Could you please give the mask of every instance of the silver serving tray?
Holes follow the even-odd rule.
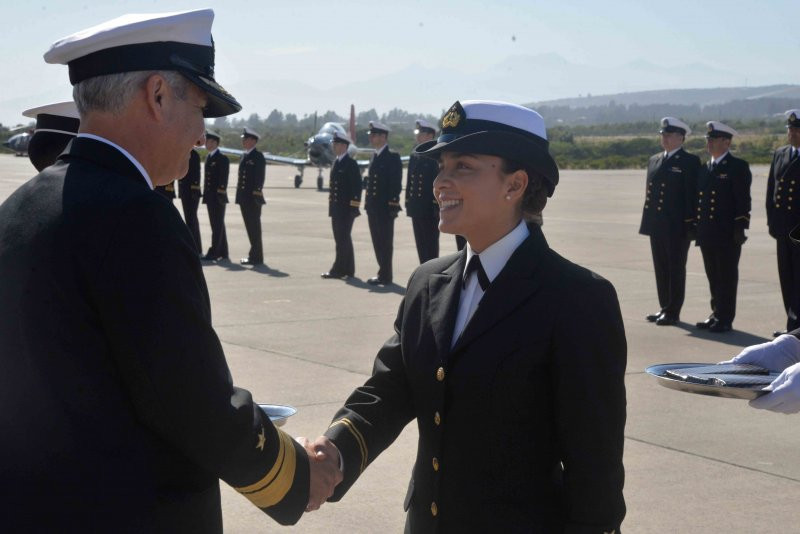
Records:
[[[665,375],[667,370],[676,369],[687,369],[695,367],[705,367],[713,364],[705,363],[674,363],[655,365],[645,368],[647,373],[657,378],[659,384],[667,388],[690,393],[719,397],[751,400],[770,392],[761,386],[736,387],[694,383],[684,381]],[[769,373],[774,379],[779,373]]]
[[[298,411],[293,407],[284,405],[262,404],[258,404],[259,408],[269,417],[273,424],[277,427],[283,426],[288,418],[296,413]]]

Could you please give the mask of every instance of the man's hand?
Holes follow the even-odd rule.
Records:
[[[312,443],[304,437],[295,438],[306,450],[309,456],[310,476],[309,499],[306,511],[313,511],[319,509],[324,502],[332,495],[336,486],[343,478],[339,465],[339,450],[326,438],[322,436]]]
[[[768,369],[774,372],[780,372],[796,363],[800,362],[800,340],[791,335],[784,334],[769,342],[751,346],[744,349],[736,356],[730,360],[719,362],[722,364],[730,363],[739,364],[748,364],[757,365]]]
[[[764,409],[779,413],[790,414],[800,412],[800,363],[796,363],[783,371],[768,387],[771,392],[749,402],[750,406],[759,409]]]

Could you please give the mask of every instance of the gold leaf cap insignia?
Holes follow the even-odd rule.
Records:
[[[459,101],[456,101],[442,118],[442,128],[447,129],[456,128],[461,123],[462,119],[466,119],[465,111]]]

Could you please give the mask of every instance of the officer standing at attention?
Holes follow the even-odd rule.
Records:
[[[23,116],[36,119],[36,125],[28,146],[28,156],[35,168],[40,171],[53,164],[69,142],[74,138],[78,131],[80,124],[79,114],[73,101],[68,101],[42,106],[24,111]]]
[[[229,158],[218,150],[220,136],[216,132],[206,131],[206,148],[208,152],[205,163],[205,171],[203,195],[203,203],[207,207],[212,234],[211,239],[211,245],[203,259],[208,261],[229,260],[229,255],[224,221],[226,206],[229,201],[227,193],[227,187],[229,175]]]
[[[190,231],[195,241],[198,255],[202,254],[201,238],[197,213],[201,196],[200,175],[200,157],[196,150],[192,149],[189,155],[189,169],[186,175],[178,181],[179,194],[186,224]]]
[[[241,265],[263,266],[263,254],[261,230],[261,210],[265,202],[262,190],[265,178],[266,161],[262,153],[254,148],[260,138],[259,134],[249,128],[245,127],[241,137],[245,153],[242,158],[239,165],[237,189],[235,203],[239,204],[250,244],[250,250],[248,256],[240,260]]]
[[[360,215],[359,209],[361,200],[362,182],[361,174],[357,163],[348,153],[348,148],[352,141],[348,136],[334,131],[333,138],[333,148],[336,158],[330,173],[329,210],[335,242],[336,254],[333,265],[328,272],[321,274],[322,278],[345,278],[354,276],[355,269],[354,252],[351,234],[354,218]]]
[[[329,497],[340,478],[337,465],[311,458],[293,438],[276,428],[254,402],[249,392],[234,386],[221,344],[212,326],[208,291],[194,242],[178,212],[152,192],[153,186],[168,183],[188,170],[188,152],[203,140],[204,118],[236,114],[242,106],[214,80],[214,46],[210,32],[214,11],[206,9],[174,13],[125,15],[60,39],[44,55],[48,63],[67,64],[80,119],[80,132],[54,164],[19,187],[0,206],[0,406],[0,470],[3,490],[0,508],[4,532],[222,532],[220,478],[277,521],[288,525]]]
[[[797,152],[800,147],[800,108],[786,111],[788,145],[778,148],[775,152],[768,175],[766,201],[767,221],[770,236],[776,239],[778,271],[784,307],[787,314],[786,330],[775,331],[773,335],[778,336],[790,331],[800,328],[800,249],[792,245],[788,233],[800,223],[800,167],[800,159]]]
[[[666,117],[661,120],[661,144],[665,151],[651,157],[648,164],[646,198],[639,233],[650,237],[650,241],[660,308],[659,312],[647,315],[646,319],[659,325],[675,325],[678,321],[685,293],[686,264],[690,242],[690,232],[696,222],[695,200],[697,193],[697,177],[701,164],[698,157],[685,151],[682,146],[686,136],[692,132],[687,124],[675,117]]]
[[[370,121],[368,133],[370,144],[375,150],[369,168],[366,183],[365,209],[367,213],[371,237],[379,269],[376,277],[369,278],[367,282],[372,285],[390,285],[393,280],[392,264],[394,220],[400,210],[399,197],[402,187],[402,162],[398,153],[390,150],[387,143],[390,130],[388,126],[376,121]]]
[[[414,151],[409,158],[405,196],[406,214],[412,218],[412,223],[419,260],[423,263],[439,256],[439,211],[438,204],[433,195],[433,183],[439,171],[438,162],[431,158],[420,156]],[[418,119],[416,123],[415,133],[417,145],[433,140],[437,129],[425,119]]]
[[[704,321],[696,323],[697,328],[717,332],[731,331],[735,313],[738,278],[738,266],[742,245],[746,240],[745,229],[749,228],[751,203],[750,190],[752,176],[747,162],[729,153],[732,137],[737,134],[734,129],[718,121],[709,121],[707,125],[707,148],[711,158],[707,165],[701,168],[698,183],[696,243],[700,248],[710,288],[712,314]]]

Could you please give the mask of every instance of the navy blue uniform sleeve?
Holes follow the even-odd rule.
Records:
[[[776,236],[771,228],[774,215],[774,195],[775,181],[776,163],[780,153],[776,151],[773,156],[772,162],[769,170],[767,182],[766,203],[767,223],[770,235],[775,238]]]
[[[624,476],[623,459],[624,428],[626,417],[626,398],[624,380],[626,364],[626,342],[623,323],[616,294],[612,285],[595,274],[590,283],[582,284],[567,295],[559,312],[564,317],[558,321],[554,343],[554,390],[556,394],[556,415],[558,444],[564,469],[564,489],[566,509],[566,533],[595,533],[617,531],[625,513],[623,493]],[[581,335],[575,335],[574,324],[583,324]]]
[[[733,190],[735,206],[735,211],[734,226],[736,230],[743,230],[749,228],[751,205],[751,191],[752,176],[749,164],[745,161],[741,159],[741,168],[740,175],[734,176]]]
[[[337,486],[331,501],[339,501],[370,463],[395,440],[402,430],[414,417],[413,400],[405,369],[400,338],[404,303],[402,303],[394,325],[395,334],[387,340],[376,356],[372,376],[349,396],[344,405],[337,413],[325,434],[339,448],[344,466],[344,480]]]
[[[149,192],[120,210],[106,256],[97,266],[97,284],[94,297],[121,380],[128,391],[140,421],[170,445],[207,471],[221,478],[279,522],[290,525],[300,518],[308,502],[309,470],[307,455],[293,439],[275,427],[254,403],[249,392],[234,386],[220,342],[212,327],[207,288],[191,237],[176,209]]]
[[[395,211],[401,211],[400,200],[400,194],[402,190],[402,163],[400,155],[396,152],[391,154],[392,157],[389,170],[389,180],[390,184],[389,193],[390,197],[389,204],[390,210]]]

